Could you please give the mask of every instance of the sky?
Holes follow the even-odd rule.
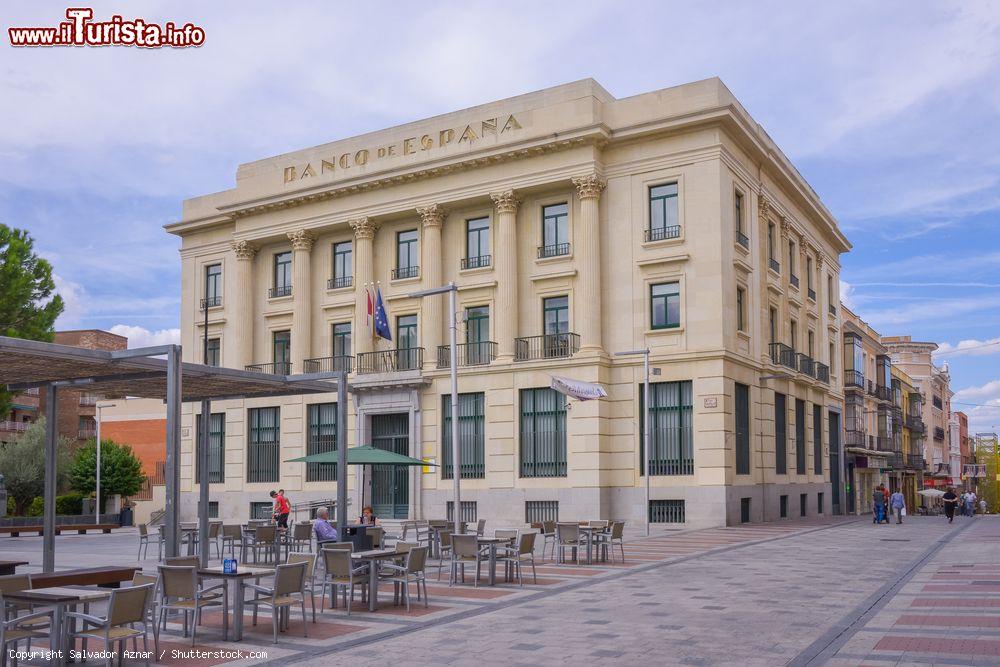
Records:
[[[938,342],[952,376],[953,408],[968,413],[972,432],[1000,428],[1000,2],[585,2],[223,2],[89,2],[99,19],[117,13],[156,22],[195,23],[206,30],[205,46],[192,49],[82,48],[12,49],[5,37],[0,45],[0,211],[0,222],[30,230],[41,253],[53,263],[59,291],[67,302],[59,328],[105,328],[128,335],[133,346],[177,340],[179,317],[179,243],[161,227],[179,218],[182,199],[233,187],[238,164],[587,77],[619,98],[718,75],[789,157],[831,210],[854,247],[842,260],[842,296],[852,309],[882,333]],[[53,26],[63,18],[64,4],[10,1],[0,11],[4,26]]]

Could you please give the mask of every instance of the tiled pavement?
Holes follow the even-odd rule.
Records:
[[[267,659],[243,660],[239,664],[383,664],[387,662],[524,665],[601,659],[644,664],[782,664],[789,662],[821,664],[840,650],[835,659],[853,665],[877,655],[892,660],[917,650],[916,644],[877,644],[884,639],[931,636],[911,618],[898,629],[853,633],[872,596],[901,577],[940,540],[965,540],[960,523],[950,527],[938,518],[914,518],[901,526],[872,526],[868,520],[826,519],[660,534],[648,539],[627,536],[626,564],[573,565],[538,564],[538,584],[448,587],[446,571],[438,584],[436,563],[430,567],[430,608],[417,603],[410,613],[391,605],[391,591],[384,592],[379,611],[372,615],[356,603],[349,618],[342,609],[324,611],[305,639],[296,614],[277,646],[270,643],[270,618],[248,631],[243,643],[223,643],[218,633],[219,614],[207,614],[196,644],[203,650],[261,650]],[[56,545],[60,568],[77,561],[81,553],[93,551],[87,562],[134,562],[134,535],[78,537],[69,562],[63,537]],[[954,569],[932,573],[950,578],[927,581],[927,586],[962,586],[964,594],[989,585],[980,582],[1000,578],[1000,564],[987,558],[975,562],[994,563],[994,570],[973,571],[976,578],[952,580]],[[972,636],[967,628],[952,628],[948,638],[999,642],[996,628],[980,618]],[[15,550],[39,560],[34,538],[0,539],[0,558],[12,557]],[[967,610],[969,617],[1000,614],[1000,587],[975,593],[986,605]],[[898,616],[942,615],[924,601],[959,597],[959,593],[939,592],[922,593],[920,604]],[[992,530],[994,552],[1000,537],[1000,520],[987,518],[969,536]],[[185,649],[188,644],[173,627],[165,637],[170,649]],[[168,650],[165,664],[222,664],[226,660],[172,659]],[[992,651],[992,644],[963,644],[961,650]],[[871,638],[871,647],[854,644]]]

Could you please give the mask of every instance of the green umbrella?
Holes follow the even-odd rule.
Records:
[[[437,464],[410,457],[370,446],[359,446],[347,448],[347,465],[365,465],[432,466]],[[329,451],[292,459],[285,462],[330,463],[338,463],[338,451]]]

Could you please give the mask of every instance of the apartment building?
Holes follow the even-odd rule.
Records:
[[[463,514],[514,524],[544,518],[600,517],[706,526],[824,513],[839,510],[843,395],[838,366],[840,254],[851,248],[836,221],[787,158],[718,79],[711,79],[617,100],[593,80],[584,80],[242,165],[232,189],[185,201],[181,220],[166,227],[182,239],[182,341],[186,360],[285,374],[338,369],[350,371],[351,394],[214,402],[211,415],[212,497],[224,519],[240,519],[269,508],[267,492],[280,486],[295,500],[335,497],[335,466],[286,462],[294,457],[335,449],[336,401],[349,400],[348,446],[366,443],[438,463],[421,469],[351,471],[350,484],[383,518],[435,518],[452,512],[448,316],[444,297],[413,298],[413,292],[455,281],[459,313],[458,379]],[[182,428],[182,513],[194,514],[197,406],[187,405]],[[649,347],[654,368],[650,398],[652,448],[648,472],[642,444],[642,359],[613,353]],[[571,403],[549,387],[553,374],[604,385],[608,399]],[[381,293],[392,341],[372,338],[367,317],[370,285]],[[645,499],[646,473],[650,473],[651,501]]]
[[[891,368],[892,382],[892,435],[894,447],[899,443],[898,452],[889,458],[892,479],[891,487],[893,491],[900,490],[904,493],[908,508],[913,509],[922,503],[916,492],[923,488],[923,478],[925,467],[923,456],[925,428],[921,416],[924,399],[923,395],[917,390],[912,379],[898,365]]]

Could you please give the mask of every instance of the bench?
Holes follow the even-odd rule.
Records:
[[[83,568],[65,570],[49,573],[36,573],[30,575],[32,588],[42,588],[75,585],[95,585],[103,587],[118,588],[123,581],[131,581],[136,571],[141,570],[141,567],[101,566],[103,567]]]
[[[75,524],[56,526],[55,532],[57,536],[64,532],[70,532],[74,531],[82,535],[91,530],[99,530],[108,535],[112,529],[120,528],[119,524],[109,523],[104,524]],[[26,525],[22,526],[0,526],[0,535],[6,534],[16,538],[22,533],[35,533],[39,536],[42,536],[44,532],[44,527],[37,525]]]

